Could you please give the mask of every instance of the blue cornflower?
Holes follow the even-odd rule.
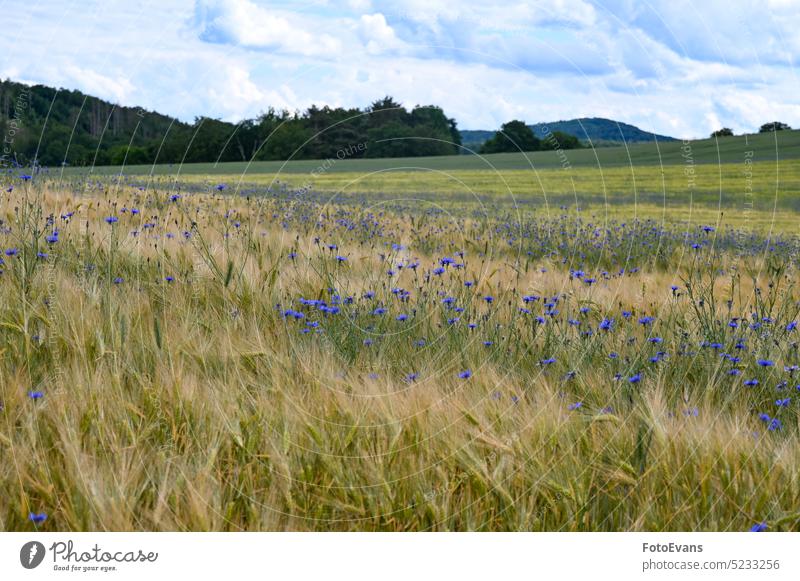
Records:
[[[36,524],[40,524],[47,519],[47,514],[44,512],[36,513],[31,511],[28,516],[29,520]]]
[[[757,379],[753,378],[754,379],[745,380],[743,384],[744,386],[748,387],[752,387],[756,386],[760,383]]]
[[[114,216],[109,216],[105,218],[105,221],[109,224],[113,224],[117,222],[118,222],[118,217]]]
[[[641,378],[641,374],[637,373],[629,378],[628,381],[633,384],[640,382]]]
[[[43,392],[39,391],[30,391],[28,394],[29,397],[34,400],[38,400],[44,396]]]
[[[782,426],[782,422],[777,418],[773,418],[769,423],[768,428],[769,431],[776,431],[781,430]]]
[[[549,365],[556,362],[557,361],[556,358],[552,357],[540,361],[540,364],[543,365]]]
[[[494,297],[489,295],[485,296],[484,295],[483,299],[486,303],[490,304],[494,301]]]
[[[599,325],[599,328],[606,331],[611,330],[612,326],[613,326],[614,320],[612,319],[603,319]]]
[[[582,402],[577,402],[573,403],[568,406],[568,410],[572,411],[580,409],[583,405]]]
[[[341,263],[347,261],[347,258],[343,256],[339,255],[337,255],[336,258],[337,261]]]
[[[776,400],[775,404],[779,407],[788,407],[790,403],[791,399],[789,398],[782,398],[784,399],[780,399]]]
[[[772,360],[764,359],[760,359],[756,361],[758,365],[764,367],[769,367],[774,366],[774,362]]]
[[[461,379],[468,379],[472,377],[472,370],[471,372],[470,368],[459,373],[458,376]]]
[[[397,322],[398,321],[405,321],[408,319],[408,315],[406,314],[401,314],[396,317]]]
[[[763,532],[767,530],[768,526],[767,526],[766,522],[755,523],[750,529],[750,532]]]

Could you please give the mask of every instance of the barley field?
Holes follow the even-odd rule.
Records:
[[[453,173],[417,180],[402,172],[352,181],[346,172],[326,174],[305,189],[301,180],[210,178],[4,176],[0,205],[0,529],[10,530],[684,531],[799,530],[800,515],[798,239],[790,192],[796,193],[797,165],[789,164],[777,190],[769,180],[770,168],[756,164],[755,204],[742,211],[740,166],[716,166],[698,178],[697,208],[676,194],[685,175],[666,185],[653,173],[645,200],[620,198],[624,186],[604,192],[593,174],[576,190],[557,168],[544,177],[553,204],[523,187],[532,175],[511,174],[518,197],[505,196],[498,176]],[[718,172],[736,200],[723,209],[713,194]],[[625,168],[605,174],[624,183]],[[466,187],[446,186],[459,177]]]

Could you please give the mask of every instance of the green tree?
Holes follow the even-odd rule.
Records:
[[[774,122],[767,123],[761,126],[758,133],[767,133],[775,131],[787,130],[791,130],[791,128],[788,124],[778,121],[772,121]]]
[[[711,138],[733,136],[734,134],[733,130],[724,126],[723,128],[717,130],[711,133]]]
[[[546,150],[556,150],[560,149],[564,150],[571,149],[577,149],[583,147],[580,141],[576,136],[559,131],[553,131],[546,134],[541,141],[541,149]]]
[[[513,120],[502,125],[501,129],[491,138],[482,145],[480,153],[491,153],[525,151],[536,151],[541,149],[541,141],[535,136],[533,132],[523,121]]]

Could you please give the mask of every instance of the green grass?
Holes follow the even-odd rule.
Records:
[[[458,170],[471,171],[484,170],[497,171],[562,168],[566,160],[571,168],[599,168],[637,166],[684,165],[689,152],[682,141],[673,141],[591,149],[521,153],[381,159],[352,159],[336,160],[324,173],[365,173],[390,170],[394,171],[429,170],[449,172]],[[744,163],[746,152],[752,152],[753,161],[776,162],[800,158],[800,131],[795,130],[764,134],[759,134],[690,141],[691,156],[695,164]],[[321,160],[299,160],[286,162],[270,161],[185,164],[124,167],[124,173],[130,175],[192,176],[251,176],[259,174],[309,174],[321,165]],[[94,168],[91,173],[102,175],[119,174],[120,166]],[[66,173],[70,175],[87,174],[89,170],[82,168],[67,168]]]

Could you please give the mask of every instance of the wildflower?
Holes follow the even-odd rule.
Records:
[[[116,277],[113,281],[114,284],[122,284],[124,281],[125,280],[121,277]]]
[[[418,377],[418,373],[409,373],[408,375],[407,373],[405,380],[410,383],[414,382]]]
[[[641,375],[642,374],[638,373],[628,378],[629,383],[634,384],[639,383],[641,379]]]
[[[556,362],[557,361],[556,358],[552,357],[540,361],[540,364],[543,365],[549,365]]]
[[[173,276],[167,276],[166,275],[165,280],[167,283],[171,283],[175,280]]]
[[[568,406],[568,410],[572,411],[580,409],[583,405],[582,402],[577,402],[573,403]]]
[[[31,391],[27,394],[33,401],[40,399],[44,396],[43,392],[39,391]]]
[[[764,367],[769,367],[774,366],[774,362],[770,360],[766,359],[761,359],[757,360],[757,365]]]
[[[459,379],[468,379],[472,377],[472,372],[470,369],[466,369],[458,374]]]
[[[782,422],[777,418],[773,418],[769,423],[768,428],[769,431],[777,431],[781,430],[782,426]]]
[[[336,259],[339,263],[347,262],[347,258],[343,256],[339,255],[338,256],[337,254]]]
[[[614,320],[612,319],[603,319],[599,325],[599,328],[602,330],[608,331],[612,329],[613,324]]]
[[[170,201],[175,202],[181,198],[182,197],[178,194],[174,194],[170,196]]]
[[[489,295],[485,296],[484,295],[483,299],[485,302],[489,304],[493,303],[494,299],[494,297]]]
[[[767,526],[766,522],[755,523],[750,529],[750,532],[763,532],[767,530],[768,526]]]
[[[790,403],[791,399],[789,398],[782,398],[784,399],[780,399],[776,400],[775,404],[779,407],[788,407]]]
[[[760,383],[757,379],[753,378],[754,379],[745,380],[743,384],[744,386],[748,387],[752,387],[756,386]]]
[[[118,222],[118,217],[114,216],[109,216],[105,218],[105,221],[109,224],[113,224],[117,222]]]
[[[44,512],[36,513],[34,512],[30,512],[27,518],[35,524],[40,524],[44,522],[47,518],[47,514]]]

